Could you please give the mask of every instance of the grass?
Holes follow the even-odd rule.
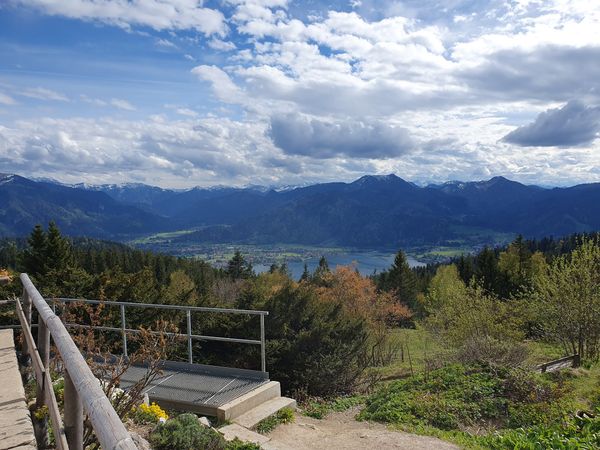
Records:
[[[302,408],[302,412],[304,415],[318,419],[322,419],[327,416],[331,412],[342,412],[356,406],[362,405],[364,402],[366,397],[361,395],[354,395],[352,396],[345,396],[327,400],[321,399],[311,399],[304,404]]]
[[[422,372],[425,368],[427,360],[434,357],[443,350],[439,345],[432,337],[428,331],[422,328],[412,329],[398,328],[391,330],[390,342],[397,349],[390,364],[384,367],[376,368],[377,373],[385,379],[393,379],[408,376],[415,373]]]
[[[284,408],[279,411],[273,415],[265,419],[258,423],[256,427],[256,431],[262,434],[268,433],[277,427],[278,425],[283,424],[290,423],[294,421],[294,411],[290,408]]]

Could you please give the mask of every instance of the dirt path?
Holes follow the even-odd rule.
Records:
[[[458,446],[435,438],[388,430],[385,425],[354,420],[356,409],[341,413],[332,413],[324,419],[319,420],[297,414],[295,422],[291,424],[280,425],[268,435],[271,439],[268,448],[280,450],[299,450],[312,449],[335,450],[394,449],[417,450],[458,450]]]

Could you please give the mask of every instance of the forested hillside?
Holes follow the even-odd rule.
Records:
[[[185,230],[185,234],[173,238],[174,244],[197,243],[224,243],[329,245],[362,248],[386,248],[452,245],[474,248],[503,241],[507,235],[520,233],[529,238],[539,238],[600,229],[600,213],[596,206],[600,200],[600,184],[550,189],[524,185],[499,177],[483,182],[452,183],[436,186],[419,187],[396,176],[365,176],[351,183],[328,183],[280,191],[258,188],[199,188],[177,191],[136,184],[70,187],[46,182],[36,182],[12,175],[2,177],[0,183],[0,232],[5,236],[21,236],[36,224],[54,220],[67,235],[88,236],[125,240],[159,232]]]

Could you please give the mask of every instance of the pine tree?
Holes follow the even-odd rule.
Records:
[[[40,224],[35,226],[27,240],[28,246],[23,253],[21,264],[23,272],[35,277],[45,274],[46,248],[47,241],[45,232]]]
[[[60,231],[54,222],[50,222],[48,228],[46,235],[45,260],[45,273],[52,271],[58,272],[63,271],[72,264],[71,246],[68,240],[62,237]]]
[[[486,246],[477,256],[475,262],[476,267],[475,272],[476,278],[487,292],[496,292],[499,283],[500,275],[498,268],[498,262],[494,251]]]
[[[326,257],[322,256],[319,261],[318,265],[314,272],[312,276],[312,282],[318,285],[322,285],[326,284],[329,274],[331,273],[329,267]]]
[[[463,282],[468,285],[473,277],[474,275],[474,270],[473,263],[471,257],[466,257],[462,254],[456,264],[459,275]]]
[[[236,250],[233,257],[229,261],[227,266],[226,273],[233,279],[240,279],[247,278],[251,277],[253,273],[251,264],[247,262],[239,250]]]
[[[395,291],[398,300],[403,303],[407,304],[411,309],[415,309],[417,293],[417,279],[409,265],[405,254],[400,250],[396,255],[394,262],[384,278],[384,290],[391,291]]]
[[[310,273],[308,269],[307,263],[304,263],[304,267],[303,272],[299,280],[300,282],[304,281],[306,282],[310,281],[311,277]]]

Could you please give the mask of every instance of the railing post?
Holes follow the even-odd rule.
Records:
[[[264,315],[260,313],[260,322],[261,344],[261,368],[262,372],[266,372],[266,360],[265,339],[265,324]]]
[[[65,370],[64,377],[65,384],[64,391],[64,421],[66,438],[69,446],[69,450],[83,450],[83,406],[76,389],[67,370]]]
[[[189,308],[187,311],[186,309],[187,317],[187,323],[188,345],[188,361],[191,365],[193,363],[192,342],[192,334],[191,315],[191,311]]]
[[[38,337],[37,346],[44,371],[48,371],[50,355],[50,332],[42,318],[38,314]],[[36,402],[36,406],[41,407],[45,402],[45,389],[52,389],[52,386],[46,386],[46,376],[42,380],[38,380]]]
[[[23,311],[26,321],[29,327],[31,327],[31,323],[32,309],[31,300],[26,289],[23,287],[22,299],[23,307]],[[30,364],[30,351],[29,347],[25,338],[23,337],[22,349],[21,364],[27,368]]]
[[[123,354],[126,359],[128,356],[127,342],[126,327],[125,306],[126,305],[121,304],[120,306],[121,322],[122,338],[123,346]]]

